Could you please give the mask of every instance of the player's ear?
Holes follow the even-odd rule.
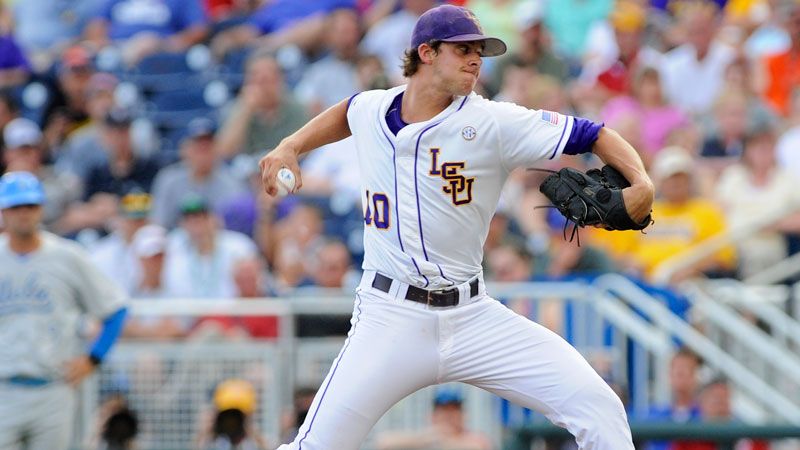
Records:
[[[426,43],[421,43],[417,49],[421,62],[424,64],[430,64],[438,53],[430,44]]]

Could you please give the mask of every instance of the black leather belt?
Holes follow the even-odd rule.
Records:
[[[427,290],[409,285],[405,297],[408,300],[436,307],[446,307],[459,305],[459,292],[458,288],[443,289],[437,290]],[[388,294],[394,280],[377,272],[371,286]],[[479,282],[477,277],[470,282],[470,298],[475,297],[479,291]]]

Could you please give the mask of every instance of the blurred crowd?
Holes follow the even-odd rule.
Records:
[[[13,0],[0,8],[0,121],[3,170],[29,170],[41,178],[49,195],[44,221],[51,232],[76,239],[91,249],[98,263],[135,298],[209,298],[278,296],[304,287],[347,288],[354,286],[362,254],[360,196],[355,152],[349,139],[318,150],[303,160],[304,190],[297,196],[277,200],[262,194],[256,159],[325,108],[360,91],[402,84],[400,61],[417,16],[438,2],[431,0],[170,0],[86,0],[59,3]],[[485,59],[478,91],[485,97],[592,118],[618,131],[638,149],[658,187],[654,225],[645,233],[583,232],[583,246],[566,240],[568,226],[559,215],[532,208],[546,203],[537,188],[543,174],[526,170],[511,175],[486,242],[485,272],[488,279],[514,281],[618,271],[646,280],[673,282],[700,275],[747,277],[765,270],[797,249],[800,195],[792,184],[800,175],[800,97],[796,95],[800,74],[800,3],[787,0],[702,1],[588,0],[471,0],[458,2],[474,10],[488,32],[510,43],[507,56]],[[714,235],[745,229],[746,235],[658,278],[660,266]],[[594,158],[566,157],[559,163],[584,168],[599,163]],[[134,327],[137,333],[181,333],[159,325]]]
[[[135,298],[210,298],[282,295],[303,287],[353,288],[362,254],[361,229],[363,218],[355,152],[349,139],[312,152],[303,162],[304,188],[300,195],[277,200],[262,193],[256,161],[262,154],[323,109],[358,92],[403,83],[399,64],[417,16],[438,3],[434,0],[85,0],[66,2],[8,0],[0,6],[0,122],[2,129],[0,170],[30,170],[44,182],[48,196],[44,221],[49,231],[78,240],[92,250],[97,263]],[[800,194],[792,184],[800,175],[800,63],[800,3],[790,0],[682,1],[610,0],[471,0],[456,2],[472,9],[490,34],[509,42],[508,55],[485,59],[478,94],[528,107],[585,116],[617,130],[638,149],[658,187],[653,226],[644,234],[588,231],[578,247],[560,215],[533,208],[547,203],[537,190],[542,174],[530,170],[512,174],[486,240],[485,274],[489,280],[514,281],[620,271],[643,280],[672,283],[700,275],[747,278],[764,270],[798,249]],[[659,269],[701,242],[730,231],[736,239],[666,273]],[[129,327],[133,335],[180,335],[187,330],[156,323]],[[591,157],[564,157],[559,163],[587,169],[599,162]]]
[[[23,170],[36,174],[46,187],[45,226],[51,232],[77,240],[91,250],[93,260],[136,300],[254,298],[354,288],[359,280],[364,217],[355,150],[350,139],[318,149],[302,160],[303,190],[297,195],[277,199],[264,195],[256,160],[320,111],[355,93],[403,84],[401,61],[417,17],[441,1],[433,0],[0,0],[0,172]],[[493,99],[590,118],[620,132],[639,151],[656,185],[655,222],[645,233],[580,230],[578,247],[561,215],[538,207],[548,202],[537,190],[543,173],[525,170],[511,174],[486,240],[484,269],[487,281],[513,282],[621,272],[646,282],[672,284],[697,276],[746,278],[758,274],[800,249],[800,80],[800,0],[451,0],[473,10],[489,35],[501,37],[510,47],[506,56],[485,59],[477,94]],[[698,359],[680,351],[670,365],[674,402],[651,416],[675,420],[730,419],[729,389],[725,380],[711,379],[701,387],[697,380]],[[274,318],[207,317],[191,322],[160,317],[134,317],[124,329],[127,338],[165,339],[190,336],[275,338],[279,326]],[[242,448],[260,448],[261,442],[247,443],[253,388],[234,383],[218,394],[198,445],[203,448],[231,448],[215,444],[224,437]],[[398,448],[402,443],[470,436],[463,426],[459,400],[437,395],[431,429],[417,435],[382,436],[380,448]],[[122,400],[110,397],[104,441],[125,440],[136,434],[136,417]],[[298,329],[307,335],[344,334],[349,324],[311,318]],[[682,265],[674,262],[700,243],[729,232],[734,237]],[[584,169],[600,164],[590,157],[565,157],[556,163]],[[302,406],[286,420],[287,433],[302,420]],[[715,448],[703,443],[677,443],[672,449]],[[309,404],[312,391],[299,391],[298,404]]]

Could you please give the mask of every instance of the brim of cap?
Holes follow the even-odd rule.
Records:
[[[5,199],[0,199],[0,209],[6,209],[18,206],[29,205],[42,205],[44,202],[44,198],[41,194],[33,193],[28,194],[21,194],[15,195]]]
[[[469,42],[480,41],[484,42],[484,48],[481,56],[488,57],[499,56],[505,54],[507,50],[507,45],[500,38],[489,37],[479,34],[465,34],[451,37],[446,39],[442,39],[443,42]]]

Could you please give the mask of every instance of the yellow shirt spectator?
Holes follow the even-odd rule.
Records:
[[[693,159],[678,149],[672,148],[663,150],[655,164],[653,170],[656,179],[660,181],[660,198],[653,205],[654,224],[641,233],[637,231],[619,232],[610,232],[599,230],[592,236],[594,242],[611,252],[623,267],[636,269],[646,276],[651,276],[656,268],[663,262],[685,251],[719,233],[725,232],[727,228],[723,214],[713,201],[691,196],[692,172]],[[702,262],[687,269],[686,276],[709,270],[731,270],[735,268],[736,258],[733,246],[728,246]]]

